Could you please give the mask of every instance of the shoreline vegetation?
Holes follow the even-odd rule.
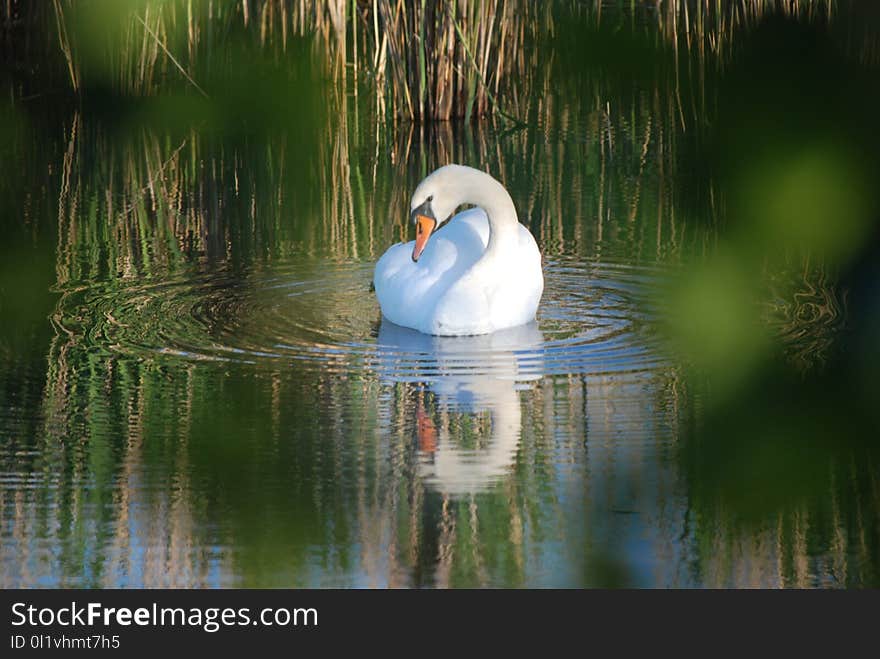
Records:
[[[765,15],[778,14],[814,21],[830,21],[840,3],[833,0],[655,0],[608,6],[602,2],[497,0],[238,0],[229,3],[212,0],[148,0],[77,2],[62,0],[40,3],[9,0],[0,6],[6,60],[21,74],[10,81],[9,98],[20,99],[47,92],[80,94],[97,89],[139,98],[184,89],[203,96],[211,95],[211,68],[224,59],[221,51],[231,47],[257,51],[278,61],[300,41],[309,43],[313,63],[321,68],[335,90],[355,96],[367,92],[375,98],[379,116],[414,121],[472,119],[494,113],[516,125],[523,123],[522,103],[541,87],[559,55],[553,52],[561,30],[572,24],[589,29],[627,30],[659,45],[671,46],[677,68],[680,54],[691,55],[702,76],[707,57],[728,58],[737,33],[753,28]],[[49,83],[47,89],[31,89],[27,77],[35,75]],[[875,58],[878,50],[867,43],[858,47],[864,58]],[[35,61],[45,61],[48,71],[26,70]]]

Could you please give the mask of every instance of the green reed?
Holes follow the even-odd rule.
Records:
[[[123,94],[152,95],[183,84],[198,94],[210,86],[206,80],[212,67],[221,66],[231,38],[280,58],[292,40],[308,36],[325,71],[354,94],[368,92],[390,116],[414,120],[438,120],[478,117],[493,111],[518,123],[523,117],[516,107],[521,99],[534,96],[547,76],[541,64],[553,59],[553,41],[559,25],[584,16],[599,26],[624,20],[635,26],[636,15],[654,15],[656,25],[641,24],[641,29],[674,46],[677,52],[728,57],[736,32],[750,29],[766,14],[779,12],[812,20],[833,15],[834,0],[738,0],[734,2],[699,0],[627,3],[603,8],[603,3],[579,3],[563,0],[544,3],[511,0],[242,0],[236,2],[189,0],[75,3],[67,0],[28,4],[13,0],[0,9],[6,16],[7,40],[22,40],[22,31],[42,27],[43,58],[55,54],[55,67],[75,93],[85,84],[109,85]],[[40,57],[39,51],[30,47],[25,57]],[[861,48],[869,57],[873,40]]]

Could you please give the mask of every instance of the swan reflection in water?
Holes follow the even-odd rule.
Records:
[[[436,415],[427,409],[423,397],[414,413],[418,447],[418,474],[429,487],[448,494],[464,494],[485,490],[509,474],[516,457],[522,430],[522,413],[519,392],[541,377],[543,337],[535,322],[485,335],[457,337],[432,336],[398,326],[383,318],[379,331],[377,368],[381,381],[423,383],[433,393]],[[449,424],[449,417],[456,414],[472,417],[475,422],[468,424]],[[491,420],[490,427],[484,430],[476,420],[487,413]]]

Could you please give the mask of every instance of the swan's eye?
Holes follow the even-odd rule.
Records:
[[[426,200],[426,202],[430,203],[433,199],[433,195],[429,195]]]

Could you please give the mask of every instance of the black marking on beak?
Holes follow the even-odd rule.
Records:
[[[419,215],[427,217],[436,220],[437,219],[431,207],[432,197],[429,197],[426,201],[411,211],[411,221],[413,224],[417,224]]]

